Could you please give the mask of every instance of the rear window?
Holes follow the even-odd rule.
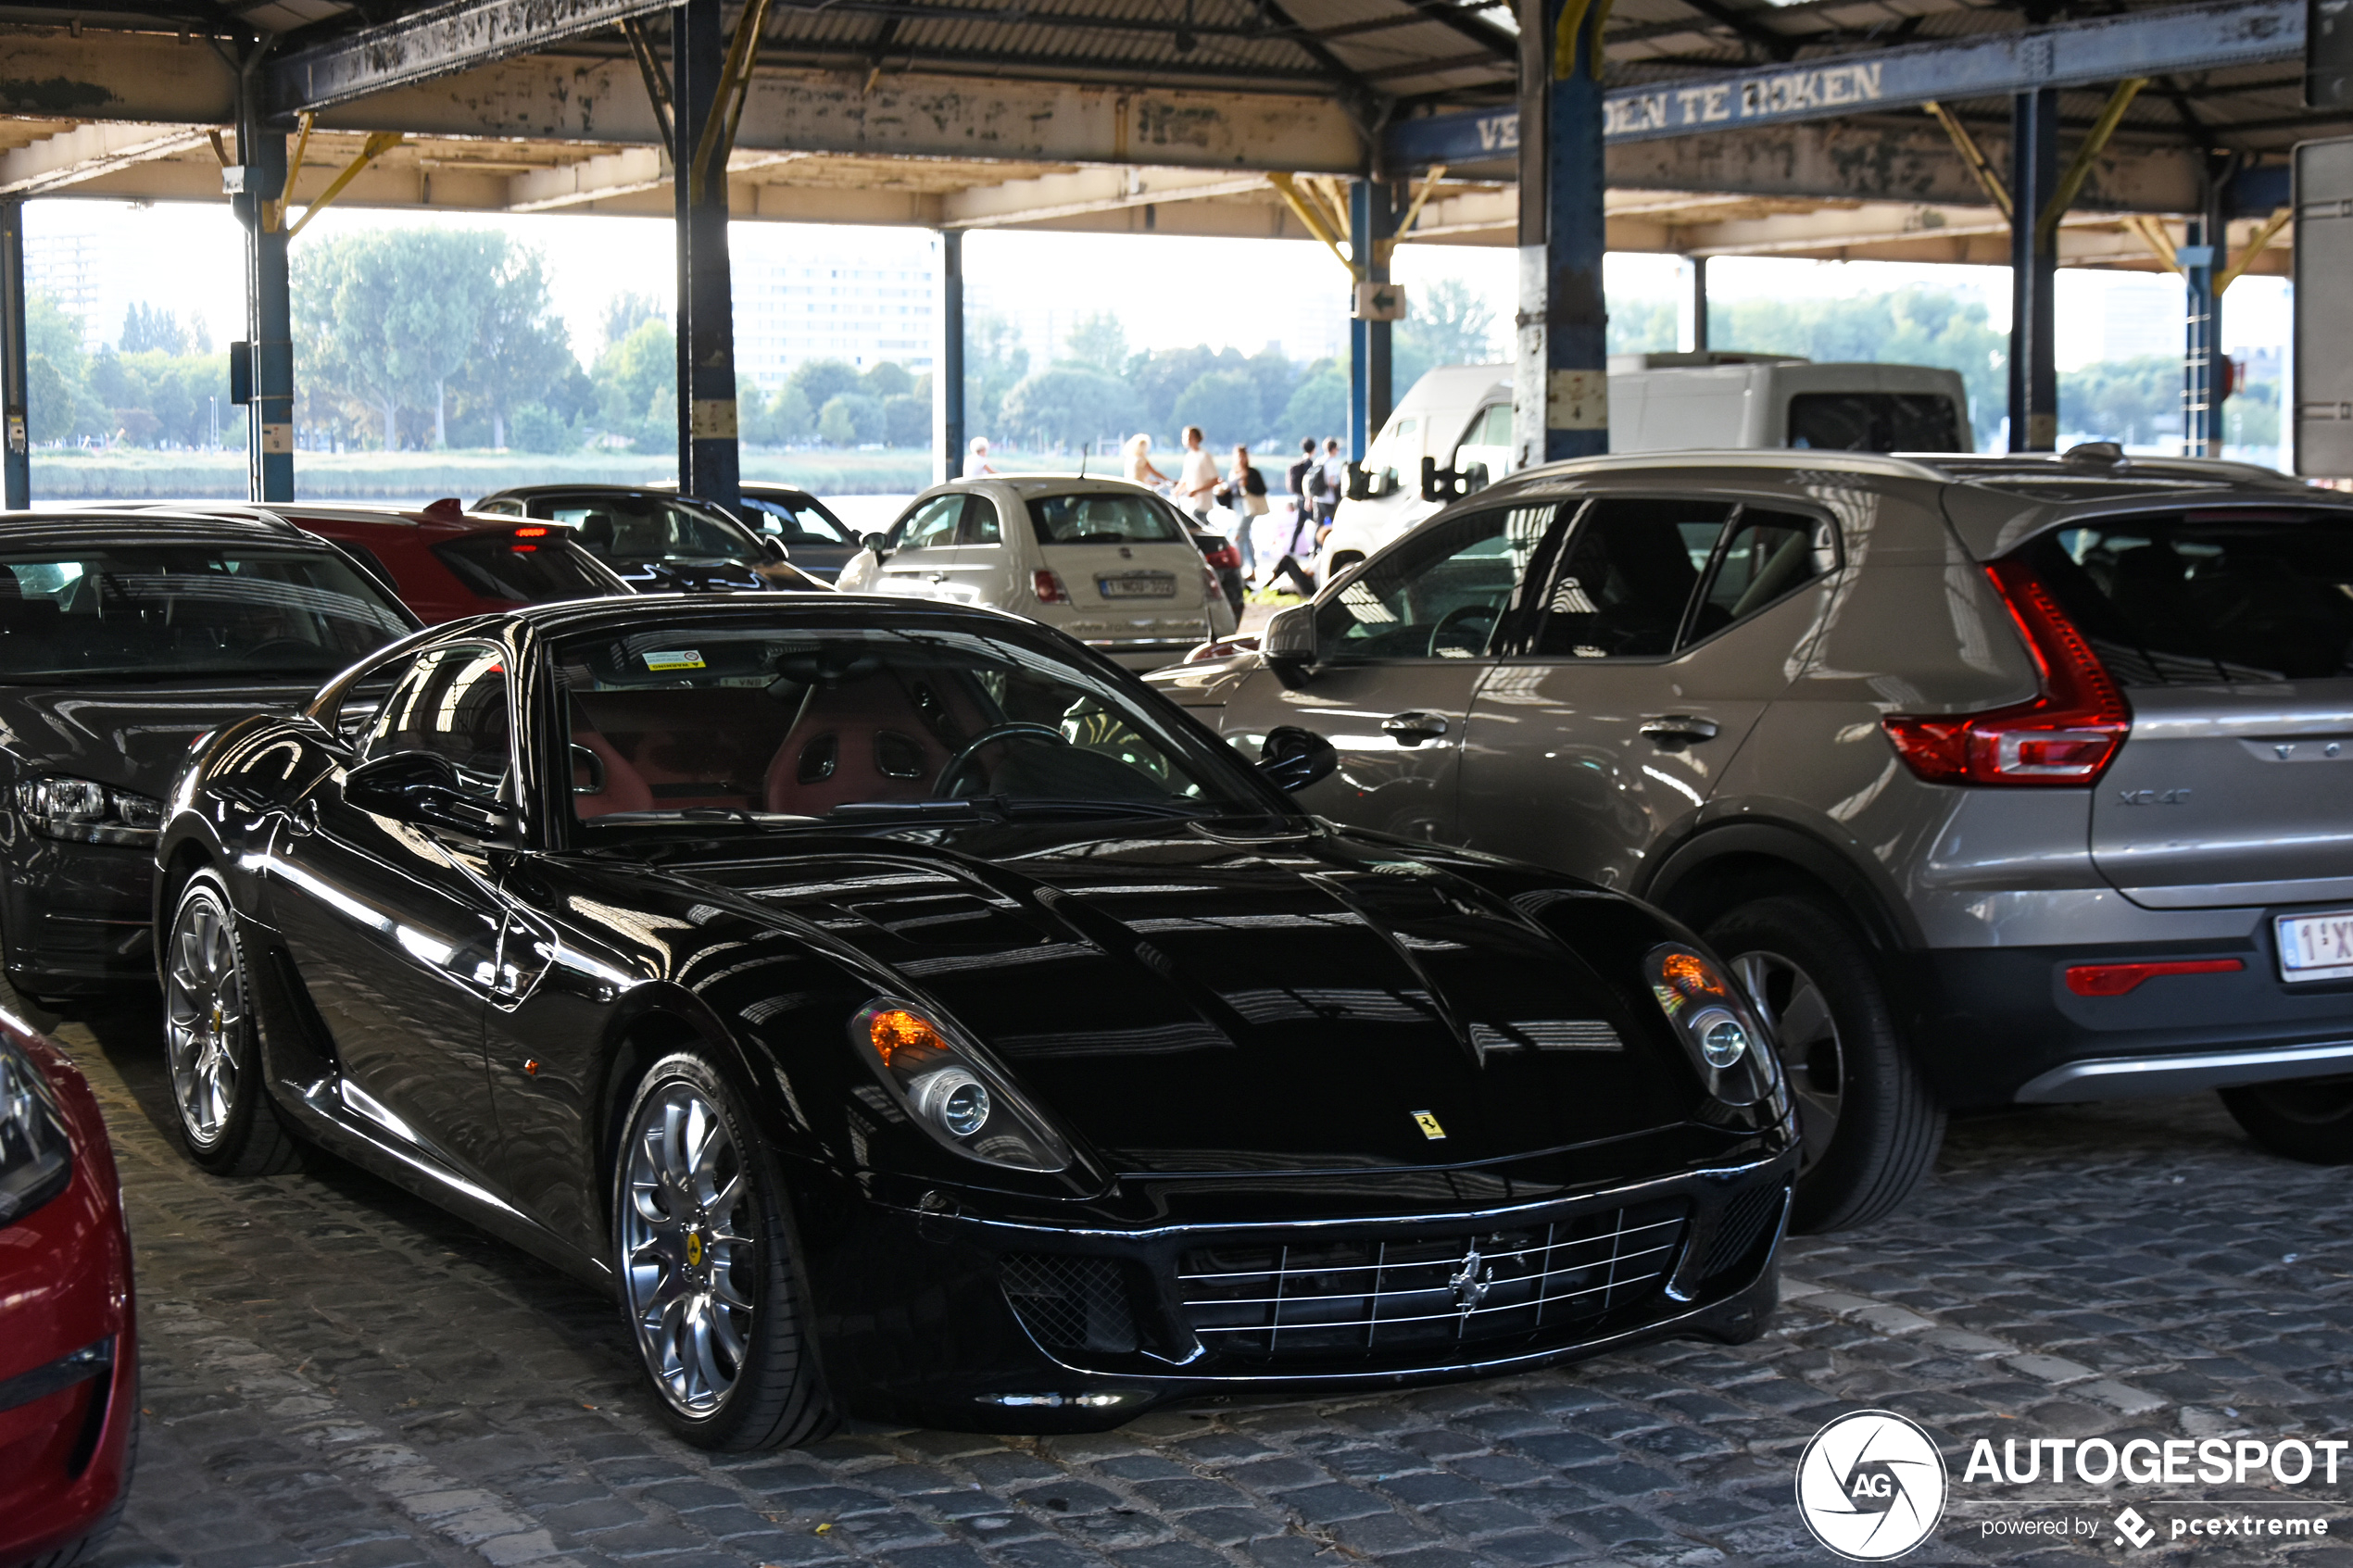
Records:
[[[552,533],[544,537],[523,538],[505,533],[484,533],[434,546],[434,553],[470,591],[484,598],[530,603],[607,596],[614,592],[611,583],[570,539]]]
[[[2314,679],[2353,674],[2353,518],[2290,513],[2209,517],[2195,512],[2058,529],[2032,542],[2021,551],[2120,684],[2150,685]]]
[[[1175,516],[1148,495],[1096,493],[1030,497],[1027,506],[1037,538],[1041,545],[1155,542],[1182,542],[1187,536]]]
[[[843,546],[856,543],[838,521],[813,500],[792,504],[780,499],[746,495],[740,497],[740,510],[754,526],[787,546]]]
[[[1791,397],[1788,417],[1788,444],[1791,447],[1882,452],[1965,452],[1972,449],[1963,432],[1959,411],[1951,398],[1938,394],[1847,392],[1800,394]]]

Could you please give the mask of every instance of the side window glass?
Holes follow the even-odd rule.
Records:
[[[1730,508],[1723,502],[1642,498],[1611,498],[1593,501],[1579,520],[1560,566],[1553,576],[1531,650],[1539,656],[1586,659],[1660,657],[1673,652],[1684,617],[1723,533]]]
[[[950,493],[924,503],[893,529],[888,547],[895,549],[912,549],[952,545],[966,496],[962,493]]]
[[[469,789],[488,797],[500,794],[510,771],[510,721],[505,653],[493,646],[465,645],[424,654],[401,676],[378,710],[369,731],[365,750],[370,759],[410,751],[423,751],[448,759]]]
[[[968,496],[956,539],[959,545],[995,545],[1000,543],[1000,525],[997,506],[988,496],[976,494]]]
[[[1552,503],[1472,514],[1416,536],[1412,545],[1377,559],[1317,611],[1320,657],[1334,662],[1400,659],[1476,658],[1485,656],[1497,630],[1512,614],[1530,560],[1559,508]]]
[[[1743,508],[1727,534],[1685,642],[1695,642],[1749,618],[1797,588],[1835,570],[1839,562],[1835,525],[1822,519]]]

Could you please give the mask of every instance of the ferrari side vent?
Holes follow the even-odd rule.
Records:
[[[1001,1260],[1000,1280],[1011,1305],[1030,1335],[1049,1349],[1079,1349],[1126,1353],[1138,1349],[1138,1336],[1128,1295],[1118,1262],[1106,1258],[1013,1254]]]
[[[1747,1261],[1767,1231],[1779,1222],[1788,1187],[1781,1184],[1752,1188],[1737,1197],[1721,1217],[1702,1270],[1702,1280],[1711,1279]]]

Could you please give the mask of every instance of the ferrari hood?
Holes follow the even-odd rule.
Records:
[[[308,699],[317,684],[308,680],[300,685],[165,684],[41,687],[0,686],[0,749],[15,759],[20,774],[57,773],[82,777],[160,798],[165,796],[195,735],[254,713],[289,709]]]
[[[749,873],[738,860],[714,880],[820,928],[900,976],[907,998],[937,1006],[990,1050],[1050,1110],[1124,1172],[1165,1173],[1452,1165],[1564,1148],[1681,1121],[1696,1086],[1670,1052],[1630,961],[1580,954],[1519,909],[1463,875],[1407,852],[1318,833],[1251,842],[1180,826],[1134,838],[1094,838],[1021,854],[1001,842],[973,857],[924,849],[794,858],[790,878]],[[1650,925],[1647,910],[1601,893],[1567,893],[1611,903],[1628,924]]]

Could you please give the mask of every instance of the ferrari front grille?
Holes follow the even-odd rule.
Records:
[[[1178,1283],[1189,1324],[1213,1354],[1265,1360],[1325,1359],[1436,1351],[1459,1344],[1558,1336],[1560,1331],[1609,1317],[1644,1302],[1659,1288],[1680,1254],[1686,1227],[1685,1205],[1671,1201],[1580,1214],[1549,1223],[1472,1233],[1319,1236],[1224,1244],[1188,1250],[1180,1259]]]

